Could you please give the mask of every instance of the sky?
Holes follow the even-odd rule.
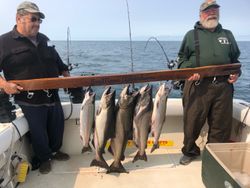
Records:
[[[40,28],[40,32],[44,33],[52,40],[67,40],[67,28],[70,27],[71,40],[129,40],[129,34],[128,17],[126,4],[126,0],[37,0],[32,0],[38,5],[40,9],[46,16]],[[146,40],[152,36],[156,37],[160,40],[181,40],[187,31],[192,29],[195,23],[199,18],[199,8],[203,0],[128,0],[131,25],[132,40]],[[250,41],[250,0],[216,0],[220,7],[220,22],[224,28],[231,30],[235,36],[236,40],[246,40]],[[15,24],[15,20],[16,8],[23,0],[0,0],[0,35],[11,30]]]

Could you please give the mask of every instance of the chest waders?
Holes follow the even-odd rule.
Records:
[[[225,142],[229,141],[231,131],[232,119],[232,107],[233,89],[232,84],[227,83],[227,77],[219,77],[211,78],[205,78],[201,80],[197,81],[186,81],[183,92],[183,107],[184,113],[183,117],[184,123],[184,145],[182,149],[183,154],[191,157],[200,155],[200,149],[195,143],[198,138],[200,134],[201,130],[207,121],[209,128],[208,133],[207,142],[211,143],[218,142]],[[196,60],[196,66],[200,68],[200,48],[198,31],[196,28],[194,32]]]

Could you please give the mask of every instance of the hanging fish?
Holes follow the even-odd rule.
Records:
[[[158,142],[161,132],[165,119],[166,115],[166,111],[167,101],[168,96],[171,90],[171,86],[166,84],[167,83],[163,83],[159,88],[155,96],[153,111],[151,121],[152,122],[151,127],[151,133],[154,138],[154,143],[151,149],[151,154],[155,149],[159,148],[159,146]]]
[[[148,135],[149,135],[151,124],[151,119],[153,107],[152,94],[152,86],[147,85],[143,87],[142,87],[139,92],[139,98],[135,107],[134,117],[133,122],[133,131],[134,129],[133,135],[133,139],[135,144],[138,148],[138,151],[132,162],[134,162],[138,160],[142,160],[147,161],[147,158],[145,150],[147,146]]]
[[[115,114],[115,90],[111,92],[111,87],[108,87],[103,93],[101,98],[99,107],[96,114],[96,122],[94,134],[94,141],[96,152],[95,160],[94,158],[89,166],[97,166],[103,168],[109,169],[109,167],[103,157],[104,150],[108,139],[109,139],[114,132]]]
[[[125,159],[124,153],[127,145],[128,138],[132,131],[133,121],[133,116],[135,104],[138,93],[139,92],[130,92],[129,89],[130,85],[127,85],[122,91],[116,107],[117,111],[116,116],[115,133],[115,137],[111,139],[111,144],[112,152],[114,156],[114,160],[112,164],[110,166],[109,172],[125,173],[127,172],[123,166],[121,162],[121,161]]]
[[[84,153],[88,151],[91,152],[92,150],[90,146],[90,138],[93,132],[95,121],[95,94],[91,88],[88,88],[85,94],[85,96],[81,106],[80,115],[80,138],[83,144],[82,153]]]

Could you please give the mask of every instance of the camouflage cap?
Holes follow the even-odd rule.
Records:
[[[219,8],[220,7],[216,2],[215,0],[206,0],[205,2],[201,4],[200,9],[200,11],[204,11],[210,8],[214,7],[215,8]]]
[[[25,1],[20,4],[19,5],[17,8],[17,11],[23,10],[28,12],[31,13],[37,13],[41,16],[39,17],[43,19],[45,18],[45,15],[41,12],[36,4],[28,1]]]

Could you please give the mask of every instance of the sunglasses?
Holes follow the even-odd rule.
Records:
[[[201,12],[207,14],[213,13],[217,13],[218,12],[218,8],[210,8]]]
[[[32,16],[30,19],[30,21],[34,23],[35,22],[43,23],[41,22],[44,21],[40,18],[39,18]]]

